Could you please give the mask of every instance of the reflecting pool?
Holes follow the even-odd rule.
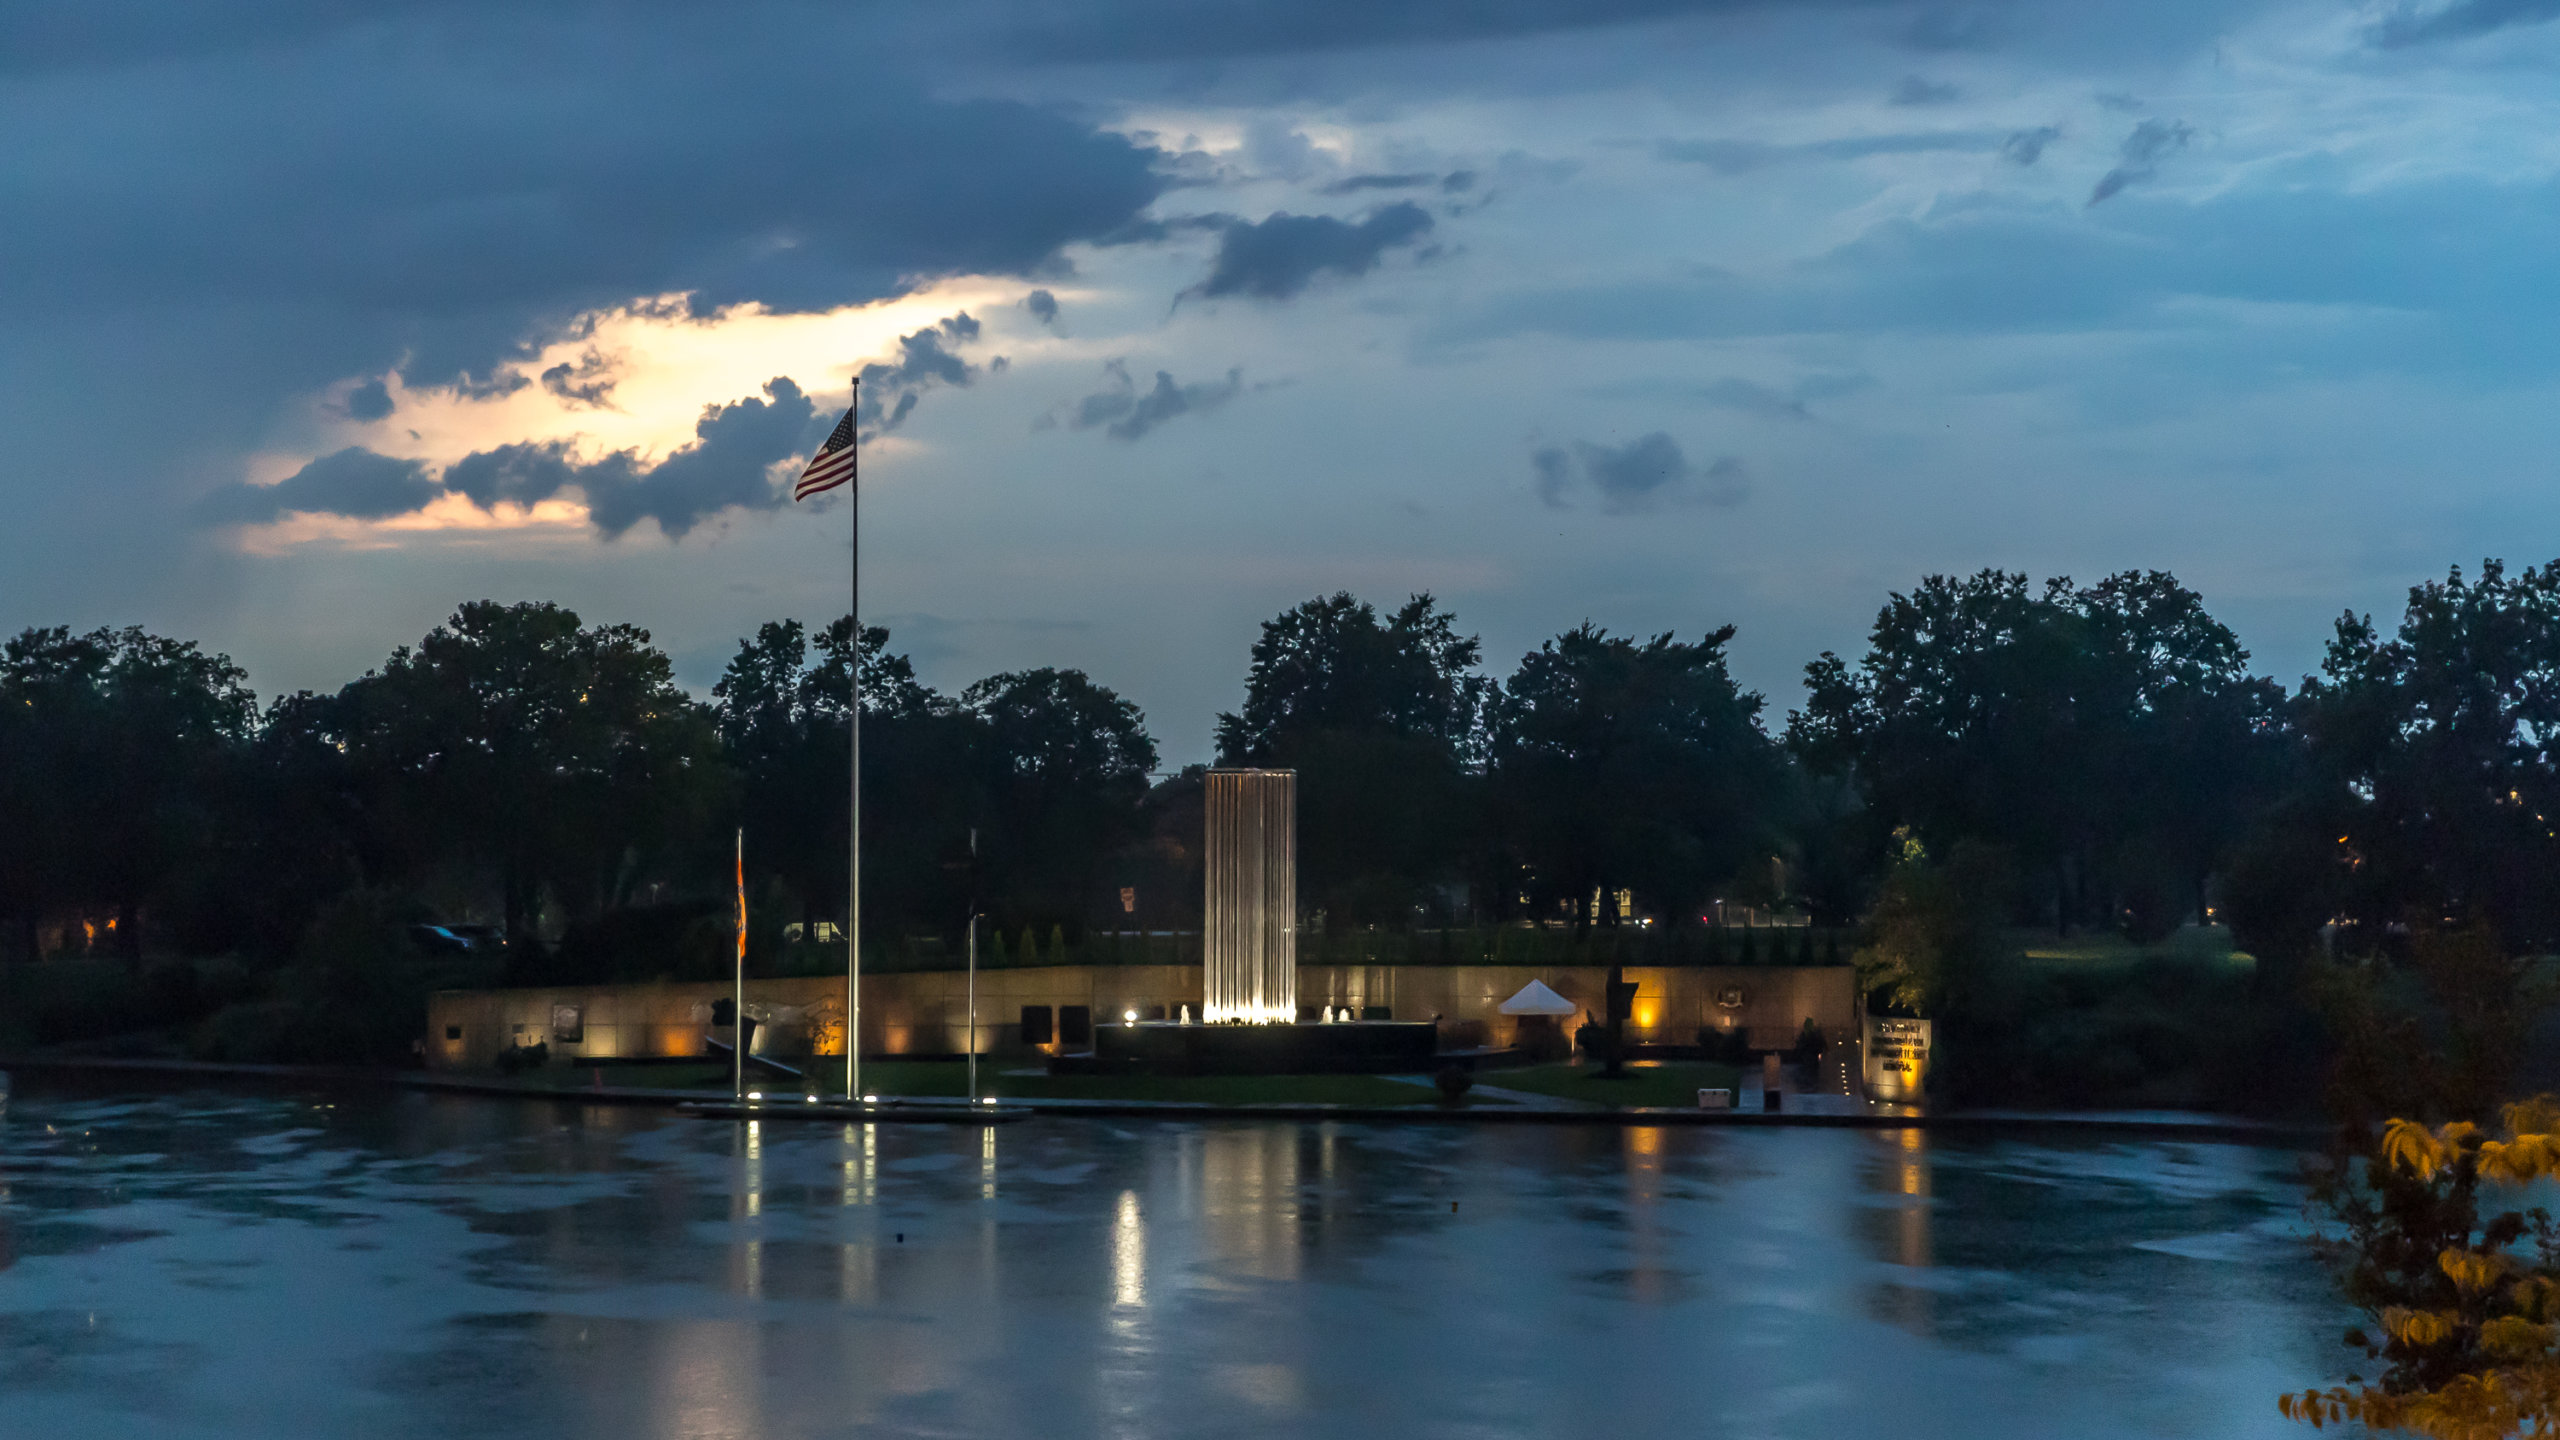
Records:
[[[2344,1316],[2302,1246],[2295,1156],[2282,1150],[2179,1141],[1941,1138],[1906,1132],[1037,1119],[1001,1129],[712,1122],[644,1110],[444,1097],[227,1091],[116,1094],[22,1081],[0,1118],[0,1433],[35,1437],[1562,1436],[2290,1436],[2273,1396],[2334,1374]]]

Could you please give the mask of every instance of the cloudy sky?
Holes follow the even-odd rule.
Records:
[[[843,4],[41,0],[0,10],[0,627],[144,623],[233,653],[263,692],[342,684],[470,598],[543,598],[648,627],[701,687],[760,620],[842,613],[847,510],[787,502],[787,479],[865,375],[864,606],[942,687],[1028,664],[1077,665],[1140,702],[1172,762],[1207,758],[1213,712],[1237,703],[1255,622],[1316,592],[1442,595],[1502,673],[1542,636],[1584,620],[1641,632],[1738,624],[1737,668],[1783,712],[1815,651],[1855,648],[1884,595],[1931,571],[2173,569],[2283,678],[2298,677],[2341,608],[2392,610],[2405,585],[2458,561],[2559,555],[2560,0],[1898,4],[1498,0]]]

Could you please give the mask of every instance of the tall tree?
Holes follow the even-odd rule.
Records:
[[[546,888],[573,912],[591,914],[623,899],[657,851],[700,833],[700,821],[719,805],[723,778],[708,714],[674,685],[669,662],[641,629],[625,625],[585,626],[575,613],[550,603],[464,603],[445,624],[341,692],[338,719],[349,755],[371,798],[419,829],[435,853],[487,865],[499,881],[509,943],[526,940]]]
[[[1294,768],[1298,773],[1299,871],[1303,896],[1338,921],[1407,920],[1426,886],[1460,876],[1472,802],[1471,768],[1480,755],[1483,714],[1493,687],[1473,671],[1481,656],[1477,640],[1457,634],[1453,615],[1422,593],[1388,616],[1345,592],[1306,601],[1265,624],[1251,654],[1246,701],[1241,713],[1221,714],[1217,729],[1221,764]]]
[[[965,878],[960,871],[967,828],[982,810],[979,725],[916,679],[910,659],[887,650],[888,630],[866,625],[857,644],[850,618],[838,618],[810,638],[798,621],[769,622],[741,645],[714,691],[725,749],[740,772],[750,870],[779,878],[808,919],[847,913],[849,740],[846,718],[854,664],[859,664],[863,712],[864,908],[867,934],[923,926],[938,931],[957,925]]]
[[[2512,575],[2492,559],[2472,582],[2456,567],[2445,581],[2413,586],[2397,634],[2385,641],[2367,616],[2339,620],[2321,674],[2307,690],[2314,783],[2328,796],[2353,876],[2348,902],[2369,933],[2404,924],[2423,928],[2484,923],[2516,954],[2546,953],[2560,943],[2560,562]]]
[[[2036,591],[2022,574],[1987,571],[1962,579],[1933,575],[1883,606],[1857,668],[1828,651],[1807,668],[1808,704],[1790,719],[1789,744],[1815,772],[1854,778],[1883,825],[1910,826],[1936,848],[1970,839],[2007,848],[2028,871],[2042,874],[2056,924],[2115,918],[2148,935],[2203,907],[2206,878],[2256,812],[2272,798],[2287,747],[2281,690],[2246,671],[2247,653],[2193,593],[2163,572],[2125,572],[2082,590],[2059,578]]]
[[[1495,704],[1488,766],[1501,826],[1524,870],[1521,887],[1543,913],[1562,900],[1584,921],[1612,919],[1614,906],[1592,913],[1591,896],[1627,888],[1644,907],[1674,916],[1694,915],[1716,885],[1771,850],[1768,821],[1782,778],[1780,755],[1757,723],[1763,697],[1740,689],[1730,675],[1725,648],[1735,631],[1729,625],[1686,643],[1667,633],[1640,642],[1584,624],[1529,652]]]
[[[994,675],[971,686],[962,695],[962,709],[983,726],[990,805],[981,851],[988,896],[1027,925],[1036,919],[1081,924],[1096,911],[1112,855],[1144,833],[1143,803],[1158,753],[1136,706],[1075,670],[1041,669]]]
[[[104,909],[111,914],[115,949],[139,957],[144,906],[190,858],[215,844],[224,787],[255,725],[256,709],[243,672],[226,657],[136,628],[75,634],[61,627],[26,631],[0,648],[0,708],[9,716],[0,732],[0,830],[0,887],[15,900],[23,946],[29,947],[39,911],[50,908]]]

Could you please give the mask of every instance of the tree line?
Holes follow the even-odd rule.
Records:
[[[1826,926],[1892,913],[1948,874],[1991,922],[2158,937],[2185,921],[2224,918],[2276,966],[2302,964],[2326,935],[2384,949],[2418,929],[2486,925],[2519,954],[2560,941],[2560,826],[2560,563],[2514,574],[2495,562],[2414,587],[2396,629],[2342,616],[2319,671],[2291,689],[2252,671],[2239,638],[2170,574],[2128,571],[2085,586],[2000,571],[1928,578],[1882,605],[1861,655],[1813,660],[1801,704],[1780,718],[1729,672],[1730,627],[1640,636],[1577,625],[1497,671],[1432,595],[1383,608],[1344,593],[1311,599],[1265,622],[1247,657],[1243,706],[1216,719],[1217,761],[1298,771],[1302,903],[1311,924],[1400,928],[1537,918],[1586,927],[1699,924],[1719,903],[1799,909]],[[340,690],[257,699],[229,659],[145,630],[26,629],[0,655],[0,950],[288,954],[328,904],[351,892],[400,896],[449,920],[482,913],[528,963],[579,933],[723,901],[732,832],[742,828],[759,912],[819,925],[845,913],[849,676],[861,674],[866,935],[955,934],[972,908],[1037,931],[1176,927],[1196,914],[1199,773],[1165,774],[1138,708],[1076,669],[1007,671],[946,695],[923,684],[882,628],[772,621],[742,641],[707,700],[686,694],[646,632],[545,604],[478,601]]]

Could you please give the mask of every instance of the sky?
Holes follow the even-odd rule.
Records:
[[[1438,595],[1501,676],[1543,638],[1586,621],[1640,635],[1735,626],[1734,669],[1780,723],[1818,651],[1855,653],[1885,596],[1937,572],[2172,570],[2287,684],[2312,667],[2340,611],[2395,615],[2408,585],[2490,555],[2529,565],[2560,556],[2560,0],[2327,3],[1498,0],[842,4],[35,0],[0,19],[0,628],[142,624],[232,654],[262,693],[336,688],[474,598],[539,599],[647,628],[699,691],[763,620],[844,613],[849,519],[843,493],[794,506],[788,481],[863,384],[862,608],[940,689],[1038,664],[1080,668],[1141,705],[1170,765],[1209,759],[1215,713],[1238,706],[1257,623],[1315,594]]]

